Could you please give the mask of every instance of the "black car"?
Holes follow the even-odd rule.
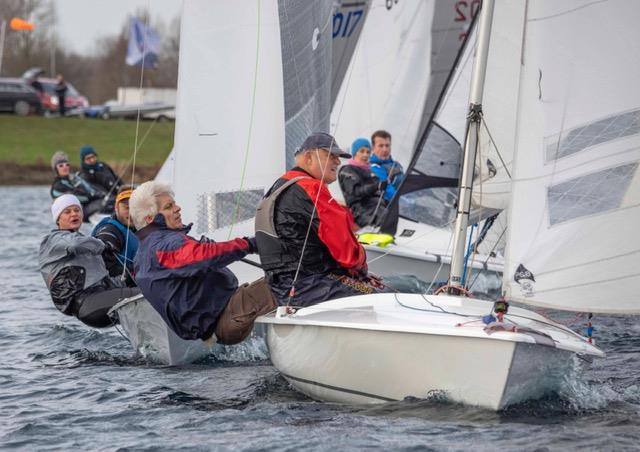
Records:
[[[4,111],[13,112],[21,116],[25,116],[31,112],[39,113],[42,109],[41,102],[37,93],[34,89],[26,84],[22,79],[14,78],[0,78],[0,111]]]

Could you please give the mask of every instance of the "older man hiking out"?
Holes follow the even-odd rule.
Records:
[[[275,309],[275,300],[263,279],[238,287],[237,278],[226,266],[256,251],[255,239],[245,237],[223,242],[214,242],[207,239],[197,240],[187,235],[191,226],[183,225],[179,207],[169,186],[160,182],[149,181],[135,189],[130,199],[130,212],[140,243],[134,262],[135,280],[145,297],[173,331],[184,340],[209,340],[214,334],[218,342],[225,344],[238,343],[250,334],[256,317]]]
[[[279,178],[267,193],[260,205],[256,217],[256,236],[261,261],[268,282],[279,303],[283,305],[308,306],[323,301],[347,296],[367,294],[384,290],[380,280],[368,274],[365,250],[352,232],[356,227],[350,210],[339,204],[331,195],[327,185],[336,180],[340,158],[348,158],[352,155],[339,148],[333,137],[326,133],[314,133],[305,139],[295,155],[296,166]]]
[[[139,294],[137,288],[127,288],[121,279],[109,277],[102,255],[105,248],[104,243],[95,238],[85,236],[79,232],[83,217],[81,203],[75,195],[64,194],[55,199],[51,207],[52,218],[58,227],[47,235],[41,243],[39,253],[39,267],[56,308],[64,314],[74,316],[87,325],[99,328],[114,324],[106,313],[120,300]]]

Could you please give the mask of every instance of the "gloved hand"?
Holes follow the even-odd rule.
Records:
[[[387,180],[383,180],[379,182],[378,186],[378,190],[382,192],[384,192],[386,189],[388,185],[388,181]]]
[[[257,244],[255,237],[243,237],[243,239],[247,241],[249,245],[248,252],[249,254],[253,254],[258,253],[258,249]]]
[[[402,174],[402,170],[399,166],[395,165],[396,166],[393,166],[389,172],[388,176],[389,180],[393,180],[396,176]]]
[[[369,273],[367,282],[372,286],[378,289],[383,289],[386,287],[381,277],[378,276],[373,274]]]

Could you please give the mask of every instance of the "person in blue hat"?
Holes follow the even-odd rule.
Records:
[[[79,174],[83,179],[99,190],[107,194],[109,198],[113,198],[112,203],[116,193],[122,184],[121,180],[109,165],[98,160],[97,152],[91,145],[83,145],[80,149],[81,170]]]
[[[341,167],[338,174],[338,179],[344,198],[354,217],[356,224],[361,228],[368,225],[376,224],[377,220],[384,211],[386,204],[383,197],[387,184],[387,180],[380,180],[372,171],[370,162],[371,150],[371,142],[365,138],[358,138],[352,143],[351,150],[352,158]]]

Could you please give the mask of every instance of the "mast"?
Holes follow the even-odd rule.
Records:
[[[460,286],[463,270],[466,239],[471,201],[473,177],[480,125],[482,116],[482,101],[490,39],[494,4],[494,0],[483,0],[479,18],[478,35],[478,46],[472,73],[469,103],[469,111],[467,117],[466,134],[463,152],[463,163],[459,189],[458,204],[454,234],[451,268],[449,282],[450,286]],[[456,294],[460,292],[455,287],[449,289],[449,293]]]

